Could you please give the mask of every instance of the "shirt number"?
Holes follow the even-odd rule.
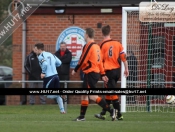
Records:
[[[51,56],[47,57],[50,61],[50,66],[51,64],[51,57],[49,57]]]
[[[112,57],[113,55],[113,47],[112,45],[109,49],[108,53],[109,57]]]

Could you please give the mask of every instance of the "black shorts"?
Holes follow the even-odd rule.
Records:
[[[116,88],[117,87],[116,84],[119,79],[121,74],[120,69],[121,68],[116,68],[118,69],[108,70],[106,71],[106,75],[108,78],[109,79],[107,84],[106,88]]]
[[[43,79],[43,88],[60,88],[59,79],[58,75],[54,75]]]
[[[87,74],[84,74],[83,87],[84,88],[96,88],[96,85],[98,81],[100,78],[100,74],[99,73],[91,72]]]

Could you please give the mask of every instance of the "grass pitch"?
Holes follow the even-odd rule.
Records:
[[[79,111],[80,105],[68,105],[68,114],[60,114],[57,105],[35,105],[33,106],[0,106],[0,132],[175,132],[175,113],[168,113],[154,112],[150,113],[144,112],[137,112],[123,113],[124,119],[123,121],[116,121],[112,122],[108,114],[106,120],[100,120],[94,117],[94,113],[99,113],[102,109],[96,105],[90,105],[87,111],[86,117],[86,121],[82,122],[76,122],[71,120],[75,118],[79,115]]]

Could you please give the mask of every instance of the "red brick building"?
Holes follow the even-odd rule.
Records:
[[[95,41],[98,43],[103,39],[101,33],[101,26],[108,24],[111,26],[112,30],[111,37],[121,42],[122,40],[122,6],[130,6],[128,7],[134,6],[138,6],[141,1],[137,0],[133,1],[121,1],[111,0],[106,2],[105,0],[83,2],[65,1],[60,1],[58,2],[51,2],[45,3],[41,6],[28,18],[26,22],[27,26],[26,35],[26,55],[30,53],[32,48],[35,43],[41,42],[45,44],[46,50],[53,53],[55,52],[56,42],[61,32],[67,28],[71,26],[75,26],[79,27],[83,29],[90,27],[95,30]],[[22,26],[20,26],[13,35],[13,67],[14,75],[13,80],[22,80],[22,71],[21,73],[22,61]],[[7,105],[14,105],[19,104],[20,100],[20,96],[7,96]],[[80,99],[75,96],[69,96],[69,103],[76,103]],[[70,76],[72,80],[80,80],[79,72],[75,77]],[[59,14],[55,10],[64,10],[64,12]],[[107,13],[102,12],[102,9],[109,9]]]
[[[86,27],[91,27],[95,29],[95,42],[99,42],[103,39],[101,33],[101,28],[98,28],[98,23],[102,23],[102,26],[109,23],[112,28],[112,37],[120,41],[121,41],[121,28],[122,20],[121,22],[122,16],[122,7],[117,4],[108,4],[108,6],[105,4],[69,4],[65,5],[65,3],[59,4],[58,1],[56,7],[52,2],[49,4],[44,4],[40,7],[28,18],[26,22],[27,26],[26,37],[26,55],[30,53],[32,48],[34,44],[40,42],[44,43],[46,47],[46,51],[54,53],[55,52],[56,42],[61,32],[65,29],[71,26],[77,26],[83,29],[88,28]],[[13,80],[22,80],[22,73],[21,71],[22,63],[22,25],[14,32],[13,37],[13,69],[14,75]],[[19,104],[20,100],[20,96],[7,96],[7,105]],[[108,8],[112,9],[112,13],[101,13],[101,8]],[[70,80],[80,80],[79,72],[75,77],[71,76]],[[60,9],[65,9],[64,13],[60,14],[55,13],[55,11]],[[77,99],[69,99],[72,100],[70,103],[75,103]]]

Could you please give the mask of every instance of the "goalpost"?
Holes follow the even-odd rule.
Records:
[[[139,19],[139,7],[122,7],[122,44],[126,52],[129,56],[128,61],[129,65],[130,77],[126,79],[123,74],[124,72],[124,66],[122,62],[121,79],[121,88],[175,88],[175,82],[174,84],[175,78],[175,23],[151,22],[141,22]],[[136,111],[143,112],[175,112],[175,105],[170,105],[166,104],[165,99],[166,95],[146,95],[148,96],[140,95],[126,95],[128,96],[122,95],[121,98],[121,112],[138,112]]]
[[[125,51],[127,54],[127,12],[130,11],[139,11],[139,8],[137,7],[123,7],[122,10],[122,44]],[[123,74],[124,72],[124,65],[122,62],[121,71],[121,88],[126,88],[126,79]],[[121,98],[121,112],[126,112],[126,95],[122,95]]]

